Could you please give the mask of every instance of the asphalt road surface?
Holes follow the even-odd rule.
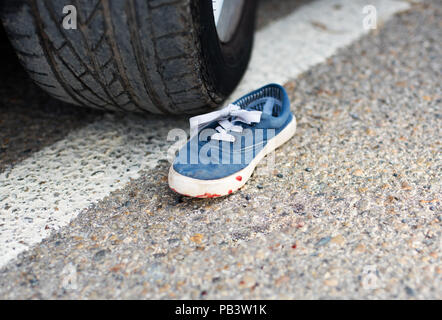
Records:
[[[170,129],[187,127],[187,118],[109,114],[71,107],[50,98],[32,83],[21,68],[8,43],[1,41],[4,54],[0,89],[0,299],[130,298],[135,299],[275,299],[382,298],[399,299],[442,299],[441,230],[442,221],[441,198],[442,5],[440,1],[371,1],[378,13],[377,28],[369,32],[362,27],[364,1],[303,1],[295,5],[288,1],[263,1],[260,8],[254,52],[248,71],[232,98],[268,82],[281,82],[288,90],[298,123],[297,134],[276,152],[275,167],[268,171],[264,162],[244,188],[230,197],[215,199],[188,199],[170,191],[167,184],[167,150],[175,142],[166,140]]]

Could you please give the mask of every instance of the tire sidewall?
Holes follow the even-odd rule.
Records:
[[[253,43],[253,38],[255,21],[256,1],[252,0],[245,0],[243,6],[241,17],[233,36],[226,44],[219,40],[213,16],[212,1],[207,0],[203,1],[199,0],[194,1],[197,11],[196,16],[199,20],[199,36],[200,40],[204,66],[209,80],[217,93],[221,95],[225,98],[235,89],[246,69],[249,61]]]

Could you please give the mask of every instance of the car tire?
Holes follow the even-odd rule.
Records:
[[[104,110],[146,112],[161,114],[193,114],[209,108],[214,108],[220,105],[238,84],[248,64],[253,40],[256,0],[244,0],[240,19],[231,39],[226,43],[219,40],[214,20],[211,0],[26,0],[3,0],[1,6],[2,22],[22,64],[36,84],[56,98],[76,105],[92,107]],[[75,5],[77,16],[77,29],[64,29],[62,22],[66,15],[63,11],[64,6]]]

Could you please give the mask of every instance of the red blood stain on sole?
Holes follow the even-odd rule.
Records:
[[[237,175],[236,180],[241,181],[242,180],[242,176],[238,176]]]
[[[219,197],[222,195],[218,194],[205,193],[205,194],[195,196],[195,197],[200,198],[212,198]]]
[[[230,190],[229,189],[228,194],[231,194],[232,192],[232,190]]]
[[[186,194],[181,193],[179,192],[175,189],[171,187],[170,188],[170,189],[177,193],[187,197],[204,198],[214,198],[223,196],[219,194],[217,194],[205,193],[201,195],[193,196]],[[232,190],[228,190],[230,191],[227,193],[231,194],[232,192]]]

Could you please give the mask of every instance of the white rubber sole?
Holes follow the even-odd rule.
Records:
[[[191,178],[180,174],[173,169],[173,166],[170,167],[168,178],[169,185],[172,190],[187,197],[208,198],[219,197],[228,195],[240,189],[249,179],[258,163],[268,154],[286,142],[295,134],[296,128],[296,120],[294,115],[292,121],[276,136],[269,141],[266,145],[251,162],[248,166],[232,175],[223,178],[211,180],[203,180]]]

